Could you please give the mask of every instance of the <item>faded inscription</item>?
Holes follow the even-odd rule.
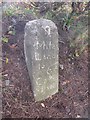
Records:
[[[58,92],[58,50],[59,52],[58,45],[58,35],[57,28],[53,22],[49,20],[43,19],[39,19],[37,20],[31,21],[26,24],[25,31],[24,48],[26,60],[27,67],[29,72],[31,82],[34,95],[36,101],[43,100],[52,95]]]

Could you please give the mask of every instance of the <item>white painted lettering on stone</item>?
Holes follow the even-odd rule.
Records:
[[[46,26],[44,29],[47,34],[50,35],[50,28],[49,26]],[[50,36],[50,37],[51,37],[52,36]]]
[[[38,52],[35,52],[35,60],[41,60]]]
[[[25,32],[24,47],[26,62],[30,78],[33,92],[34,93],[34,97],[36,101],[44,100],[49,97],[53,95],[57,92],[58,92],[58,52],[58,33],[56,25],[50,20],[44,19],[36,19],[38,20],[34,20],[27,23],[25,27]]]

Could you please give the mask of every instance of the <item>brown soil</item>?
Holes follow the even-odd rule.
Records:
[[[88,116],[87,112],[88,100],[88,74],[88,70],[87,66],[88,62],[87,56],[87,51],[86,51],[80,56],[78,58],[74,57],[70,57],[70,54],[73,54],[73,49],[72,51],[69,47],[69,42],[68,37],[70,34],[70,30],[69,32],[62,30],[62,26],[58,23],[56,24],[58,28],[59,36],[59,41],[60,55],[59,53],[60,58],[59,63],[60,61],[59,74],[59,82],[60,80],[59,88],[60,88],[58,93],[49,98],[44,101],[39,102],[35,102],[34,99],[31,88],[30,80],[27,69],[25,61],[23,46],[24,36],[24,32],[20,26],[21,23],[18,23],[17,28],[16,35],[7,35],[9,39],[9,43],[3,43],[2,47],[3,57],[3,85],[3,118],[54,118],[87,118]],[[4,25],[3,29],[3,33],[10,24],[9,20],[5,18],[2,22],[7,25],[6,29]],[[6,58],[8,58],[8,62],[6,64]],[[41,103],[45,104],[44,108]],[[9,80],[9,83],[7,83],[7,80]],[[63,64],[63,70],[62,67],[61,67]],[[24,24],[23,21],[22,24]],[[23,28],[24,30],[24,25]]]

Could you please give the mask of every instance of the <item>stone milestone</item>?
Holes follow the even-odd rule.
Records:
[[[35,100],[38,101],[44,100],[49,97],[53,95],[58,92],[58,55],[59,51],[58,44],[58,33],[56,25],[50,20],[44,19],[38,19],[36,20],[30,21],[26,24],[25,29],[24,46],[25,57],[28,71],[29,73],[31,84],[34,95]]]

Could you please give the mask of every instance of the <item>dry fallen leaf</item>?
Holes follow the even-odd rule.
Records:
[[[9,61],[7,57],[6,59],[6,64],[8,64],[8,60]]]
[[[41,106],[44,107],[45,107],[44,103],[41,103]]]
[[[60,67],[63,71],[64,68],[65,67],[61,64],[60,63]]]
[[[65,85],[71,82],[68,80],[67,80],[63,82],[62,85]]]
[[[77,114],[76,118],[80,118],[82,116],[78,115]]]
[[[9,46],[11,49],[15,49],[17,47],[17,43],[15,44],[9,45]]]
[[[7,74],[3,75],[3,76],[7,77],[9,75]]]

